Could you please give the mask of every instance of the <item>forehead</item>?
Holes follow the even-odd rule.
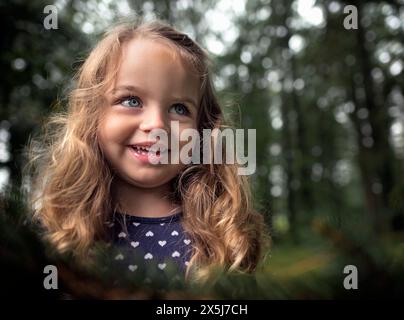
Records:
[[[120,64],[115,83],[116,86],[123,85],[135,85],[164,92],[190,95],[197,97],[199,93],[200,80],[195,71],[180,54],[177,49],[160,39],[136,38],[126,43],[123,47]]]

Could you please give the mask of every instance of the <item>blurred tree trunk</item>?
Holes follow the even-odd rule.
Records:
[[[367,208],[374,217],[375,226],[377,230],[381,230],[385,228],[386,219],[383,215],[388,207],[388,198],[394,184],[394,170],[393,163],[394,155],[389,142],[389,136],[390,120],[388,115],[386,106],[376,98],[376,89],[373,82],[372,75],[372,65],[370,60],[371,52],[367,49],[365,36],[366,30],[362,22],[356,32],[357,48],[356,55],[363,81],[364,97],[364,101],[363,105],[356,97],[356,106],[364,108],[368,111],[368,123],[371,129],[371,137],[374,143],[367,149],[360,140],[359,143],[359,164],[365,188],[367,203]],[[358,2],[358,13],[360,18],[363,13],[363,4]],[[358,132],[358,136],[361,137],[360,125],[357,123],[360,119],[354,119]],[[380,183],[381,191],[377,190]],[[355,96],[356,88],[355,86],[353,89]]]
[[[296,125],[297,147],[299,154],[298,168],[299,172],[300,194],[300,204],[305,212],[313,210],[313,200],[310,187],[310,183],[309,146],[306,129],[304,112],[302,111],[303,106],[300,102],[300,100],[296,92],[295,86],[293,86],[291,94],[293,110],[296,114]],[[297,62],[295,57],[293,54],[290,61],[291,65],[291,77],[294,84],[297,78]],[[288,28],[288,43],[290,38],[290,31]]]
[[[292,55],[289,48],[289,40],[291,36],[286,20],[290,17],[292,0],[287,1],[273,1],[274,11],[278,10],[279,14],[279,25],[287,29],[285,37],[279,39],[279,50],[278,52],[280,59],[279,63],[281,64],[283,72],[281,99],[282,100],[281,111],[283,125],[282,130],[282,151],[284,149],[286,181],[286,199],[287,203],[286,205],[288,213],[291,233],[293,239],[297,241],[297,194],[295,185],[296,181],[295,169],[298,164],[300,154],[299,150],[295,150],[293,140],[300,140],[304,137],[296,137],[299,133],[299,128],[295,132],[292,125],[290,116],[292,112],[299,108],[297,97],[293,89],[288,93],[285,88],[288,86],[287,81],[293,85],[294,80],[293,64],[291,60]]]
[[[298,212],[308,213],[312,211],[313,207],[313,200],[310,188],[310,172],[307,135],[305,121],[305,117],[302,110],[303,106],[294,86],[296,79],[298,79],[298,63],[297,59],[292,51],[289,47],[289,41],[293,34],[293,30],[289,28],[288,20],[293,15],[292,8],[293,1],[289,1],[275,2],[275,7],[283,3],[283,9],[279,15],[279,24],[286,29],[286,36],[280,39],[280,51],[282,58],[282,69],[284,73],[282,96],[283,141],[283,146],[285,151],[286,169],[286,183],[288,192],[287,201],[287,207],[289,212],[291,231],[296,240],[297,217]],[[288,93],[285,88],[288,86],[292,87]],[[294,113],[295,117],[291,117]]]

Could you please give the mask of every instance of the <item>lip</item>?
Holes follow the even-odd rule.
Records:
[[[149,147],[153,145],[158,144],[158,141],[145,141],[143,142],[138,142],[128,145],[131,146],[140,146]]]
[[[128,147],[132,147],[132,148],[136,146],[143,147],[149,147],[154,146],[162,150],[166,150],[167,149],[168,151],[172,150],[163,144],[156,141],[154,142],[150,141],[144,141],[146,142],[141,142],[130,144],[129,143]]]

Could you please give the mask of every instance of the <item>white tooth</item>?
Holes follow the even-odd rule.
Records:
[[[139,146],[133,145],[132,148],[137,152],[141,154],[146,154],[150,152],[150,147],[148,146]]]

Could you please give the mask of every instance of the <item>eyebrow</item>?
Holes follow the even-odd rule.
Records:
[[[131,85],[122,85],[114,88],[111,92],[113,94],[114,94],[118,91],[136,91],[141,93],[145,93],[145,92],[142,88]],[[175,100],[187,102],[193,105],[197,110],[197,104],[195,100],[189,97],[176,97],[172,96],[171,98]]]

